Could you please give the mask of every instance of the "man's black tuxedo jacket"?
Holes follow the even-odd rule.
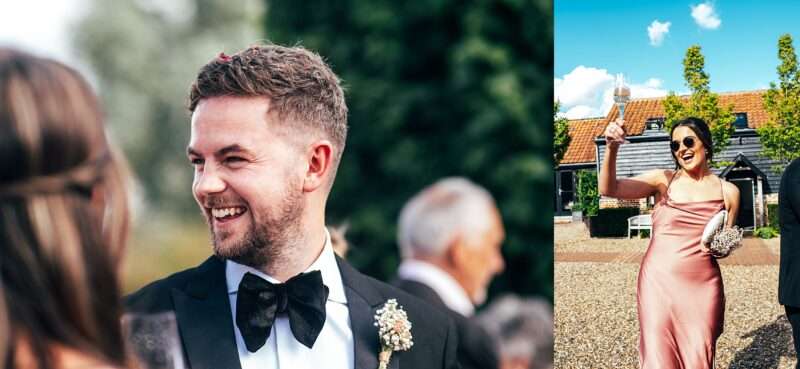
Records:
[[[800,307],[800,159],[795,159],[786,169],[782,176],[779,193],[780,245],[779,297],[779,304]]]
[[[148,314],[168,311],[175,311],[187,369],[240,369],[231,311],[225,277],[225,262],[213,256],[197,267],[183,271],[148,285],[126,299],[127,312]],[[458,369],[456,354],[457,337],[454,323],[448,317],[425,303],[391,286],[359,273],[348,264],[337,257],[347,299],[354,343],[354,361],[356,369],[377,369],[380,346],[377,328],[373,325],[375,312],[389,299],[395,298],[407,313],[412,326],[413,346],[410,350],[393,353],[388,368],[421,368]],[[325,344],[319,341],[314,344]]]
[[[499,365],[494,344],[487,332],[474,322],[461,314],[448,308],[439,295],[432,288],[422,283],[408,280],[398,279],[391,283],[401,289],[433,305],[450,316],[456,324],[459,339],[458,346],[458,356],[462,369],[497,369]]]

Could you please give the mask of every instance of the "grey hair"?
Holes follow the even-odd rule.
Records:
[[[501,358],[510,359],[514,358],[531,360],[530,368],[552,368],[553,361],[554,325],[552,305],[548,302],[540,298],[522,298],[512,295],[505,295],[495,301],[476,318],[479,325],[481,325],[494,340]]]
[[[495,201],[487,190],[462,177],[448,177],[440,180],[418,193],[407,202],[400,213],[398,229],[398,241],[402,257],[407,258],[418,256],[441,256],[458,236],[473,239],[491,227],[491,215],[496,209]]]

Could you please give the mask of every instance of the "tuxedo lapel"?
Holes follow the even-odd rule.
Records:
[[[216,257],[211,257],[199,267],[195,278],[189,282],[185,289],[172,288],[172,295],[179,329],[185,351],[188,358],[188,367],[192,369],[241,369],[240,365],[233,327],[232,318],[225,280],[225,263]]]
[[[371,281],[351,267],[348,263],[337,257],[337,261],[342,278],[348,303],[348,307],[354,343],[354,369],[378,369],[378,355],[380,351],[380,345],[378,333],[378,329],[374,324],[374,316],[378,308],[385,302],[384,296],[373,286]],[[398,369],[400,360],[398,353],[394,353],[389,363],[389,368]]]

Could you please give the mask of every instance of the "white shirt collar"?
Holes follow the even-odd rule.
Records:
[[[314,262],[304,271],[305,273],[317,270],[321,272],[323,283],[329,290],[328,300],[339,303],[346,304],[347,302],[342,281],[341,276],[332,246],[329,233],[326,228],[325,233],[326,237],[324,246],[322,252]],[[237,294],[239,285],[245,273],[249,272],[263,278],[271,283],[281,283],[278,280],[254,268],[234,262],[230,260],[226,260],[226,277],[227,289],[229,294]]]
[[[474,314],[475,308],[466,292],[456,280],[451,275],[432,264],[418,260],[412,259],[407,259],[402,262],[398,270],[398,276],[402,279],[419,282],[426,285],[435,291],[443,301],[448,308],[459,313],[464,316],[468,317]]]

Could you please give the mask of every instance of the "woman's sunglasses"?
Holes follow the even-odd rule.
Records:
[[[688,137],[684,137],[682,141],[675,140],[671,141],[670,146],[670,147],[673,152],[677,152],[680,148],[680,143],[682,142],[684,147],[688,148],[692,148],[695,146],[696,142],[695,138],[690,136],[686,136]]]

